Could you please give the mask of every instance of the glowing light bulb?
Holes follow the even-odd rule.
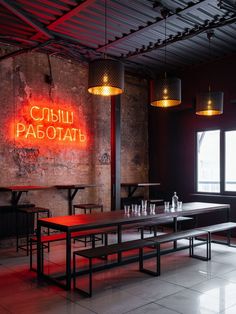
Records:
[[[103,82],[104,84],[108,83],[108,75],[105,73],[103,77]]]

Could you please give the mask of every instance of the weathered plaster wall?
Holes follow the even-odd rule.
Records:
[[[87,91],[87,83],[88,67],[87,63],[75,63],[55,57],[50,57],[54,84],[51,88],[45,81],[45,74],[49,74],[49,65],[47,56],[40,53],[32,52],[4,60],[0,64],[0,102],[1,106],[0,119],[1,128],[0,133],[0,186],[15,185],[49,185],[81,183],[96,183],[100,186],[81,191],[77,194],[75,202],[85,202],[94,201],[103,203],[106,210],[110,210],[110,103],[109,98],[91,96]],[[88,140],[87,147],[78,149],[67,145],[60,145],[56,147],[48,143],[44,146],[33,143],[29,145],[19,144],[16,139],[10,137],[10,129],[12,121],[19,121],[22,108],[34,99],[55,104],[62,103],[73,107],[79,117],[78,123],[86,132]],[[148,90],[146,80],[126,75],[125,93],[122,97],[122,116],[121,120],[122,136],[121,177],[123,182],[148,180],[148,147],[147,122]],[[62,215],[67,213],[66,191],[59,191],[55,189],[44,191],[33,191],[22,197],[22,202],[32,202],[39,206],[46,206],[52,210],[53,215]],[[0,193],[0,204],[6,204],[10,202],[10,193]],[[8,51],[2,48],[1,56]]]

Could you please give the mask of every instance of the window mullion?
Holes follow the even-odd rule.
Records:
[[[225,131],[222,131],[221,129],[220,134],[220,192],[222,195],[225,191]]]

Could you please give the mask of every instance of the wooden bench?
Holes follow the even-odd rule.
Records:
[[[91,236],[92,238],[92,248],[95,248],[95,236],[99,234],[101,234],[105,236],[105,240],[104,242],[106,246],[108,244],[108,240],[107,235],[115,230],[114,229],[113,227],[106,227],[108,228],[104,228],[94,229],[86,231],[72,232],[71,237],[73,239],[82,237]],[[58,233],[54,234],[41,236],[41,245],[42,255],[41,253],[42,259],[42,266],[43,268],[44,254],[44,248],[48,247],[49,243],[66,240],[66,233]],[[37,237],[31,237],[30,240],[30,270],[35,270],[32,266],[32,262],[33,244],[37,244]]]
[[[158,237],[152,237],[143,239],[139,239],[115,244],[108,245],[91,249],[80,250],[73,252],[73,277],[74,289],[87,296],[92,297],[92,278],[93,266],[92,261],[94,258],[98,258],[102,256],[106,256],[114,254],[119,254],[123,252],[135,249],[139,249],[139,270],[146,273],[157,276],[161,275],[160,274],[160,257],[161,253],[160,248],[160,244],[175,241],[180,239],[189,238],[189,255],[192,257],[199,258],[203,260],[209,260],[209,233],[202,230],[198,230],[193,229],[189,230],[183,231],[162,235]],[[89,277],[89,286],[88,291],[76,287],[76,256],[80,256],[89,259],[89,267],[88,271]],[[156,272],[143,268],[143,262],[144,258],[143,249],[147,247],[153,246],[154,244],[156,251],[157,255],[156,264]],[[193,238],[196,236],[200,236],[202,235],[206,235],[206,257],[199,256],[194,254],[194,245]]]

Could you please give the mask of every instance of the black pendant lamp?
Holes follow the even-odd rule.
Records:
[[[196,114],[199,115],[206,116],[210,116],[219,115],[223,113],[223,101],[224,93],[222,92],[213,92],[212,93],[210,84],[209,83],[208,92],[202,93],[197,94],[196,99]],[[213,30],[207,32],[207,36],[209,41],[209,56],[211,59],[211,39],[214,34]]]
[[[201,93],[197,94],[196,99],[196,113],[197,115],[208,116],[219,115],[223,113],[223,101],[224,93],[222,92],[211,92],[209,88],[209,91],[205,93]]]
[[[88,92],[95,95],[108,96],[112,96],[121,94],[124,90],[124,66],[120,61],[107,58],[106,54],[107,34],[107,1],[105,0],[105,50],[103,59],[98,59],[90,62],[89,67],[88,90]]]
[[[151,104],[152,106],[161,107],[171,107],[179,105],[181,102],[181,81],[179,78],[173,77],[168,77],[166,73],[166,71],[164,77],[164,78],[158,80],[154,82],[154,84],[151,95]],[[163,12],[163,16],[165,19],[165,68],[166,66],[167,53],[166,48],[166,20],[168,13],[169,12]]]
[[[116,60],[109,59],[100,59],[92,61],[89,65],[89,73],[88,88],[88,92],[95,95],[108,96],[117,95],[123,93],[124,89],[124,67],[122,63]]]
[[[153,93],[151,97],[151,104],[152,106],[161,107],[171,107],[179,105],[181,102],[181,81],[179,78],[171,77],[167,77],[165,76],[164,78],[154,82]]]

